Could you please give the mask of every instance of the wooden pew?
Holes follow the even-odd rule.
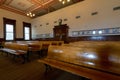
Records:
[[[27,44],[28,46],[28,51],[31,53],[38,52],[39,56],[39,57],[43,57],[46,56],[49,45],[60,45],[64,44],[64,41],[16,41],[16,43],[23,44]]]
[[[8,56],[8,54],[13,54],[15,57],[14,58],[17,56],[23,55],[24,52],[27,56],[26,57],[27,61],[31,60],[29,59],[30,53],[32,53],[37,52],[39,55],[39,57],[43,57],[47,55],[48,46],[51,45],[55,45],[53,44],[60,45],[61,45],[65,42],[61,41],[17,41],[13,42],[5,42],[5,44],[4,48],[0,49],[0,51],[6,52]],[[27,49],[25,51],[24,47],[24,45]]]
[[[21,56],[23,60],[23,63],[25,63],[25,61],[26,61],[28,57],[27,58],[28,50],[28,45],[24,44],[12,43],[5,43],[4,48],[0,49],[4,52],[8,54],[6,55],[10,54],[14,56],[13,59],[14,59],[14,61],[17,56]]]
[[[58,45],[60,46],[65,43],[62,41],[38,41],[40,42],[32,43],[28,43],[29,47],[29,51],[38,51],[39,52],[39,56],[42,57],[46,56],[47,54],[47,52],[49,45]]]
[[[41,50],[42,47],[40,43],[28,43],[29,50],[29,54],[33,54],[37,52],[39,58],[42,57]]]
[[[104,44],[104,42],[102,45],[98,45],[97,46],[97,41],[95,46],[94,44],[94,47],[90,47],[90,46],[86,48],[81,47],[67,46],[52,46],[54,45],[49,46],[48,50],[48,54],[46,58],[38,60],[38,61],[43,63],[62,70],[67,71],[74,74],[85,77],[92,80],[120,80],[120,46],[116,44],[119,44],[117,43],[115,44],[110,42],[110,43],[108,42]],[[99,41],[98,43],[99,44]]]
[[[88,47],[94,47],[106,44],[115,44],[113,45],[117,44],[116,45],[120,43],[120,41],[76,41],[78,42],[73,42],[69,44],[64,44],[67,46],[81,47],[85,48],[83,47],[88,48],[86,47],[90,48]]]

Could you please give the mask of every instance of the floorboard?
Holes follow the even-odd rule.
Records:
[[[45,68],[44,64],[38,62],[37,60],[39,59],[38,56],[35,55],[33,58],[32,56],[30,62],[28,62],[24,64],[21,63],[21,59],[19,57],[15,60],[17,61],[15,63],[12,59],[12,56],[11,55],[7,56],[5,54],[1,54],[0,52],[0,80],[83,80],[80,76],[74,75],[70,73],[57,69],[53,68],[53,70],[49,71],[45,76],[44,71],[45,73]]]

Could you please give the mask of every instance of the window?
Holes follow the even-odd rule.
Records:
[[[97,32],[100,34],[102,34],[102,30],[101,30]]]
[[[29,36],[30,32],[30,28],[28,27],[24,27],[25,29],[24,28],[25,32],[25,40],[30,40],[30,34]]]
[[[96,31],[91,32],[94,34],[96,34]]]
[[[31,25],[32,24],[23,22],[23,30],[24,34],[23,32],[24,36],[24,40],[31,40]]]
[[[7,40],[15,40],[15,29],[16,21],[14,20],[9,19],[5,18],[3,18],[4,24],[4,39]]]
[[[6,35],[5,39],[8,40],[14,40],[14,32],[13,27],[14,29],[13,25],[9,24],[6,24]]]

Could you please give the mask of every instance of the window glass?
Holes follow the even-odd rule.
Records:
[[[25,40],[29,40],[30,38],[29,34],[25,34]]]
[[[10,24],[6,24],[6,40],[13,40],[14,38],[14,37],[13,34],[14,36],[13,25]]]
[[[25,34],[28,33],[29,35],[30,29],[29,31],[29,27],[25,27]]]
[[[7,24],[6,25],[6,32],[13,32],[13,25]]]
[[[25,27],[25,40],[30,40],[30,28],[29,27]]]
[[[91,32],[94,34],[96,34],[96,31]]]
[[[6,40],[13,40],[13,33],[6,33]]]

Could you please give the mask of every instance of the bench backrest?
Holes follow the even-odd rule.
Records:
[[[68,46],[81,47],[85,48],[84,47],[86,48],[89,47],[87,48],[92,47],[94,48],[94,47],[106,44],[111,44],[118,45],[120,42],[120,41],[115,42],[117,41],[79,41],[77,42],[73,42],[67,45]]]
[[[5,43],[4,48],[6,48],[16,50],[21,50],[28,51],[28,45],[26,44],[12,43]]]
[[[32,48],[30,49],[35,49],[39,50],[44,49],[48,49],[48,46],[51,45],[59,45],[59,46],[65,43],[63,42],[65,41],[16,41],[16,43],[23,44],[28,44],[28,47]]]
[[[104,43],[101,45],[99,45],[97,44],[101,44],[99,42],[97,43],[97,41],[95,45],[94,43],[94,47],[90,47],[90,46],[89,44],[85,46],[89,46],[89,47],[81,47],[67,46],[55,46],[53,45],[49,46],[48,51],[48,53],[47,58],[56,60],[65,62],[74,64],[79,65],[81,65],[94,68],[105,70],[109,71],[114,72],[120,73],[120,68],[119,70],[120,64],[120,45],[117,43],[112,43],[110,42]]]

